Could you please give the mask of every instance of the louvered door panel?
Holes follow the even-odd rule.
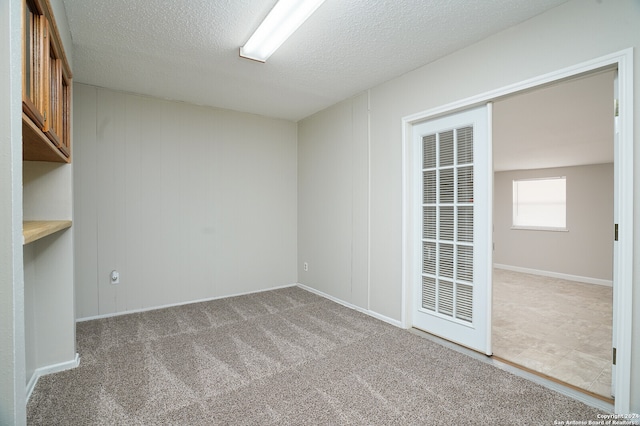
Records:
[[[456,318],[463,321],[470,322],[472,321],[473,303],[473,287],[469,285],[459,284],[457,285],[456,304]]]
[[[459,206],[457,209],[457,241],[462,242],[473,243],[473,217],[474,219],[473,210],[473,206]],[[435,228],[435,224],[431,224],[429,225]]]
[[[427,276],[423,276],[422,281],[422,306],[426,309],[433,311],[435,311],[436,307],[436,282],[434,278]]]
[[[422,142],[423,154],[422,169],[423,183],[423,253],[422,308],[457,321],[469,323],[473,321],[473,200],[474,183],[473,150],[473,127],[468,126],[423,136]]]
[[[455,224],[454,211],[454,206],[443,206],[439,208],[440,212],[439,221],[438,227],[440,232],[439,235],[439,240],[454,241]]]

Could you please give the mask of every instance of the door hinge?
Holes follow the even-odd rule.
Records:
[[[614,227],[614,241],[618,241],[618,224],[615,224]]]
[[[618,117],[619,115],[619,101],[618,99],[614,99],[614,117]]]
[[[615,346],[613,349],[612,347],[612,364],[615,365],[616,365],[616,361],[617,353]]]

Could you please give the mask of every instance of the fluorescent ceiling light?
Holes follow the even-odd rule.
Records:
[[[240,56],[262,62],[265,62],[299,27],[325,0],[279,0],[244,46],[240,47]]]

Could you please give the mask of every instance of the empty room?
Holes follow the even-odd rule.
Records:
[[[612,398],[611,366],[613,289],[612,285],[614,232],[614,117],[611,112],[615,79],[614,71],[608,70],[589,74],[497,101],[494,106],[494,206],[493,355],[574,386],[603,398]]]
[[[0,424],[542,424],[619,421],[638,424],[640,396],[640,280],[638,276],[640,234],[638,116],[640,2],[635,0],[453,1],[167,1],[3,0],[0,7],[0,194]],[[512,212],[526,209],[526,189],[540,180],[563,188],[563,222],[530,223]],[[596,130],[588,99],[564,93],[537,102],[516,100],[575,83],[581,94],[604,88],[597,116],[610,126]],[[578,281],[607,306],[567,298]],[[589,138],[601,130],[607,135],[604,149]],[[540,319],[553,308],[557,320]],[[540,288],[542,277],[551,281],[552,288]]]

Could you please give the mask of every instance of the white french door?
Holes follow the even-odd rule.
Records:
[[[492,216],[492,180],[490,104],[428,121],[413,126],[414,170],[415,181],[413,194],[414,218],[414,244],[413,326],[483,353],[491,354],[490,327],[491,315],[492,249],[491,238]]]

